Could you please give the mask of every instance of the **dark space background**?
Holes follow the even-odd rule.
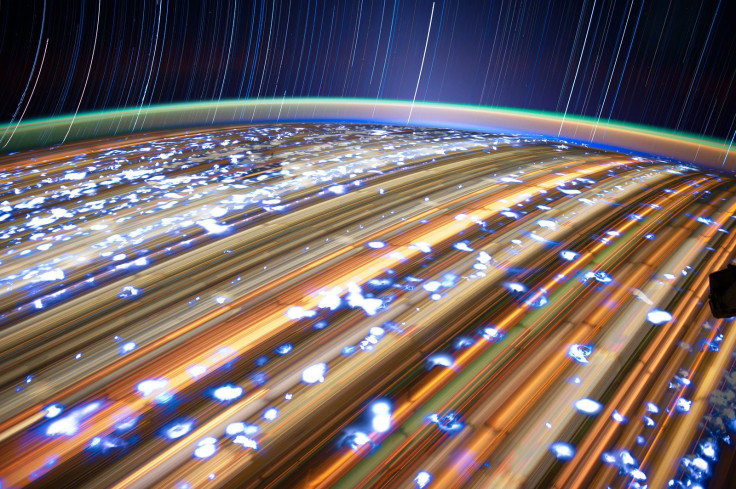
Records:
[[[592,0],[574,1],[512,0],[480,1],[456,0],[213,0],[207,1],[185,0],[0,0],[0,122],[69,113],[172,102],[222,99],[321,96],[419,100],[515,107],[597,117],[653,125],[731,141],[736,129],[736,2],[732,0]]]

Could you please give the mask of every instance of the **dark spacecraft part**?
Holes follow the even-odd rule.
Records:
[[[717,318],[730,318],[736,316],[736,266],[730,263],[726,269],[715,272],[710,274],[709,279],[710,292],[709,295],[709,304],[713,315]]]

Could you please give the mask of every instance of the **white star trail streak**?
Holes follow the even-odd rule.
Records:
[[[563,114],[560,126],[558,133],[558,138],[561,133],[564,123],[572,96],[575,86],[581,62],[584,54],[590,28],[595,11],[596,1],[598,0],[594,0],[588,24],[586,30],[580,56],[579,59],[571,87],[569,96]]]
[[[47,37],[44,47],[44,49],[38,73],[32,89],[23,111],[19,119],[10,135],[7,140],[3,146],[4,149],[10,142],[16,131],[22,121],[28,107],[32,99],[43,67],[47,49],[48,47],[49,40]]]
[[[591,137],[591,141],[594,139],[605,104],[612,80],[614,75],[617,62],[619,57],[620,51],[624,41],[627,28],[630,16],[633,6],[634,0],[631,0],[620,41],[617,49],[611,74],[608,80],[601,105],[600,105],[595,124]]]
[[[84,97],[84,96],[91,71],[92,65],[94,61],[94,56],[96,47],[99,28],[99,22],[101,10],[101,0],[98,0],[97,18],[95,30],[95,36],[94,38],[92,52],[89,65],[86,76],[81,95],[68,129],[61,143],[62,144],[65,142],[73,125]]]
[[[233,13],[231,25],[230,39],[228,45],[228,52],[224,69],[223,78],[218,96],[218,103],[215,107],[212,119],[213,124],[218,110],[225,84],[225,83],[229,69],[229,64],[231,55],[232,45],[235,30],[235,26],[237,18],[237,0],[234,0],[233,5]]]
[[[34,77],[36,65],[41,44],[43,37],[46,15],[46,0],[44,0],[43,6],[41,26],[39,36],[32,66],[25,86],[15,110],[10,118],[10,122],[14,121],[22,104],[25,99],[26,94],[31,81]],[[4,139],[8,129],[10,126],[8,125],[0,138],[0,142]],[[40,76],[41,68],[39,68],[38,74],[36,77],[36,83],[34,83],[34,88]],[[30,101],[30,96],[29,100],[25,107],[27,108]],[[48,46],[48,38],[45,45]],[[20,121],[20,119],[16,125],[16,129]],[[7,145],[7,140],[4,146]]]
[[[158,10],[155,35],[153,47],[153,53],[150,57],[151,62],[148,68],[148,73],[143,91],[139,108],[136,118],[133,124],[133,131],[135,128],[144,104],[153,71],[158,46],[160,26],[161,26],[161,18],[162,2],[158,1]]]
[[[422,59],[415,89],[412,100],[411,106],[407,120],[407,125],[409,124],[411,119],[421,77],[423,69],[429,39],[430,35],[433,17],[435,2],[433,2],[432,5],[430,17],[425,44],[423,52]]]

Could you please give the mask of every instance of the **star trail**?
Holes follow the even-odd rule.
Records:
[[[2,1],[0,64],[4,70],[0,118],[6,121],[133,106],[142,111],[132,125],[116,128],[123,133],[138,126],[152,104],[206,100],[282,98],[317,96],[431,101],[523,108],[595,117],[600,124],[615,120],[658,126],[731,141],[736,130],[736,103],[733,96],[736,71],[736,43],[729,28],[736,15],[734,2],[720,1],[695,2],[622,0],[465,2],[381,0],[371,1],[145,1],[65,2],[31,0],[24,2]]]

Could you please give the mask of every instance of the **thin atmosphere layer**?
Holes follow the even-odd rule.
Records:
[[[714,168],[736,169],[736,156],[730,152],[731,144],[691,134],[664,130],[647,126],[606,121],[588,117],[566,116],[556,113],[497,107],[437,103],[349,98],[284,98],[277,99],[208,101],[129,108],[56,117],[0,126],[0,149],[7,153],[97,137],[104,137],[164,129],[229,124],[241,122],[368,122],[508,133],[557,138],[607,149],[621,150],[693,163]]]

